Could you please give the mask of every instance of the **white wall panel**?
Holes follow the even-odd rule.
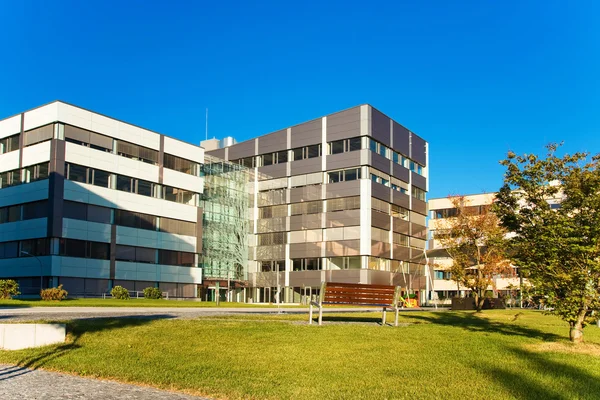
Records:
[[[51,269],[51,263],[54,257],[45,256],[38,258],[42,264],[40,268],[40,263],[33,257],[25,257],[6,259],[0,259],[0,277],[39,277],[42,273],[45,275],[50,275],[54,270]]]
[[[117,261],[115,267],[115,279],[151,281],[189,283],[202,283],[202,269],[176,266],[171,266],[156,264],[149,264]]]
[[[196,222],[197,218],[197,208],[195,207],[164,200],[139,195],[77,182],[66,180],[65,183],[64,200],[84,202],[106,207],[115,208],[178,219],[192,222]]]
[[[152,149],[159,150],[160,138],[159,134],[113,119],[76,107],[62,103],[58,103],[58,116],[60,121],[70,125],[72,125],[136,144],[139,144]]]
[[[203,188],[204,180],[202,177],[198,177],[187,174],[169,169],[164,167],[163,172],[163,181],[164,185],[165,185],[192,191],[198,193],[203,193]]]
[[[48,162],[50,159],[50,149],[51,141],[46,141],[44,142],[35,144],[24,148],[23,151],[23,167],[38,164],[44,162]]]
[[[59,275],[65,277],[91,278],[102,279],[110,279],[110,260],[102,260],[82,258],[72,257],[53,257],[53,262],[52,269],[53,275]]]
[[[19,168],[19,150],[11,151],[11,152],[0,155],[0,172],[3,172],[13,170]]]
[[[66,153],[65,157],[66,161],[99,169],[136,178],[158,183],[159,168],[157,165],[153,165],[114,154],[67,142],[66,145]]]
[[[56,121],[59,119],[58,106],[61,103],[56,102],[40,107],[30,111],[26,112],[24,118],[24,129],[25,131],[51,123]]]
[[[4,138],[10,136],[20,133],[20,128],[21,118],[20,114],[15,116],[11,117],[0,121],[0,138]]]
[[[200,163],[204,163],[204,149],[200,147],[187,143],[169,137],[165,137],[164,142],[164,149],[165,153],[171,154],[179,157],[194,161]]]
[[[73,239],[86,240],[99,242],[110,243],[111,237],[111,225],[107,224],[64,218],[63,223],[62,237]]]
[[[47,218],[38,218],[36,219],[0,224],[0,242],[20,240],[47,237]]]
[[[196,238],[191,236],[179,235],[127,227],[117,226],[117,230],[116,243],[126,245],[145,247],[177,251],[196,252]]]
[[[9,205],[48,199],[48,187],[49,179],[43,180],[6,188],[0,190],[0,208]]]

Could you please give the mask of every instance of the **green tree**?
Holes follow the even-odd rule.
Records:
[[[508,241],[511,251],[511,256],[535,287],[536,292],[543,295],[546,306],[570,325],[570,340],[577,343],[583,341],[583,328],[590,322],[593,311],[600,311],[600,171],[598,163],[600,154],[590,158],[588,153],[577,153],[560,157],[556,153],[560,145],[548,144],[545,158],[530,154],[519,156],[509,151],[506,159],[501,162],[506,168],[503,186],[498,194],[494,209],[504,227],[515,234]]]
[[[442,245],[448,252],[452,259],[452,265],[450,269],[452,280],[456,281],[458,287],[462,286],[470,288],[474,298],[477,312],[481,312],[485,299],[485,294],[493,283],[494,275],[510,271],[510,265],[505,255],[503,239],[505,234],[504,228],[500,227],[498,219],[488,206],[470,206],[464,196],[451,196],[450,198],[454,207],[457,211],[455,216],[448,219],[441,227],[442,233],[438,237]]]

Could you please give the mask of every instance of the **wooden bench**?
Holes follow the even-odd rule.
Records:
[[[395,311],[395,326],[398,326],[398,319],[400,286],[354,284],[327,282],[322,282],[318,302],[311,301],[309,308],[309,324],[313,323],[313,306],[318,307],[319,311],[318,321],[318,325],[322,325],[322,315],[323,305],[327,304],[340,305],[350,305],[379,307],[383,307],[382,326],[385,326],[386,320],[386,311],[391,310]]]

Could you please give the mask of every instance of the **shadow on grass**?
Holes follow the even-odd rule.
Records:
[[[67,336],[67,342],[56,346],[47,346],[40,348],[26,350],[29,354],[15,362],[20,370],[29,371],[29,369],[35,369],[44,367],[50,361],[61,357],[68,353],[81,347],[80,342],[81,337],[85,334],[91,334],[99,332],[117,330],[128,327],[132,327],[144,325],[155,320],[175,318],[171,315],[165,314],[117,317],[110,317],[90,318],[74,320],[66,322]],[[28,372],[21,372],[17,375],[6,374],[4,377],[0,370],[0,381],[20,375]]]
[[[512,347],[505,350],[521,359],[523,367],[523,371],[511,371],[497,367],[490,368],[489,364],[481,367],[489,376],[507,389],[515,398],[531,400],[536,399],[559,399],[572,398],[585,399],[600,398],[600,379],[587,370],[551,360],[548,353],[538,353]],[[540,376],[556,383],[555,388],[540,381]]]
[[[376,323],[381,325],[382,319],[381,314],[377,317],[366,317],[344,316],[331,316],[323,315],[322,319],[323,323],[330,322],[346,322],[350,323],[359,322],[367,324],[370,323]],[[318,322],[318,318],[313,318],[313,322]]]
[[[523,326],[516,323],[493,321],[483,317],[480,317],[473,312],[445,312],[443,313],[437,313],[429,315],[411,315],[409,319],[440,325],[459,327],[472,332],[477,332],[494,333],[511,336],[520,336],[539,339],[546,341],[555,341],[564,339],[563,337],[555,334],[532,328]]]

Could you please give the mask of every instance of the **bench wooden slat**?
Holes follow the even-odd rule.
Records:
[[[341,295],[337,295],[327,296],[323,299],[325,303],[326,302],[329,301],[334,301],[337,299],[348,299],[346,300],[356,299],[357,301],[366,300],[370,300],[384,302],[390,302],[390,304],[393,300],[393,296],[354,296],[339,294]]]
[[[327,288],[344,287],[356,288],[377,289],[390,289],[394,290],[396,286],[384,285],[372,285],[360,284],[338,283],[332,283],[328,282],[327,284]]]
[[[378,291],[358,289],[357,290],[349,289],[331,289],[327,288],[325,295],[332,293],[338,293],[352,295],[361,296],[359,295],[372,296],[382,295],[387,296],[394,296],[394,291]]]

